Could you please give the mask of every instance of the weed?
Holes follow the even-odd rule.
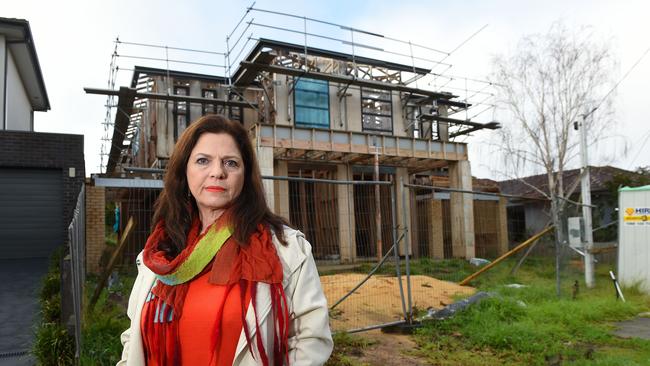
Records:
[[[509,275],[509,266],[505,265],[485,275],[477,283],[480,289],[492,291],[496,296],[484,300],[449,319],[441,321],[431,321],[418,331],[416,338],[420,348],[418,352],[436,364],[462,365],[483,364],[487,365],[520,364],[557,364],[567,362],[578,365],[646,365],[650,359],[650,342],[638,339],[632,340],[617,338],[611,335],[611,322],[627,319],[648,309],[648,298],[637,289],[624,289],[628,301],[624,303],[615,299],[604,270],[599,271],[598,288],[584,290],[574,300],[569,297],[570,291],[563,288],[564,297],[557,297],[552,262],[546,259],[531,258],[515,279]],[[575,281],[581,275],[567,270],[562,273],[563,284]],[[510,288],[502,285],[514,282],[525,284],[524,288]],[[481,354],[482,363],[475,363],[469,357]],[[447,350],[444,361],[438,354]]]
[[[119,361],[122,351],[122,347],[119,336],[129,325],[129,321],[124,313],[119,314],[117,309],[113,309],[107,312],[103,309],[97,308],[99,310],[88,316],[82,331],[84,342],[84,346],[82,351],[80,360],[82,365],[114,365]]]
[[[374,342],[348,333],[337,333],[333,335],[334,345],[334,349],[330,358],[324,366],[356,366],[360,364],[352,360],[349,356],[361,356],[364,349],[374,344]]]
[[[41,323],[35,327],[35,340],[31,352],[41,365],[47,366],[70,365],[74,363],[75,343],[74,339],[61,324],[60,262],[65,247],[61,246],[55,251],[50,259],[48,272],[43,280],[39,295],[39,302],[41,307],[40,312]]]
[[[59,293],[58,293],[53,296],[46,299],[41,299],[41,317],[43,322],[47,322],[58,323],[61,321],[61,297]]]
[[[60,274],[57,269],[57,271],[48,273],[44,278],[40,292],[40,299],[48,299],[60,293],[60,287],[61,289],[60,280]]]
[[[126,302],[120,299],[127,299],[135,278],[131,275],[124,274],[119,276],[119,281],[109,291],[103,290],[92,312],[88,312],[85,316],[82,331],[84,343],[80,357],[80,365],[114,365],[121,359],[122,347],[119,335],[131,324],[126,314]],[[88,276],[86,284],[86,293],[90,294],[94,290],[97,280],[96,276]]]
[[[57,366],[70,365],[74,364],[75,342],[73,337],[69,335],[66,329],[57,323],[45,322],[39,327],[36,335],[33,347],[32,352],[42,366]]]

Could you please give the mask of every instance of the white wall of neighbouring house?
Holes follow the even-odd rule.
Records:
[[[15,63],[10,51],[7,49],[6,81],[5,125],[7,130],[29,131],[33,131],[33,112],[32,107]]]
[[[550,219],[549,210],[550,210],[549,206],[541,202],[535,203],[530,203],[525,206],[525,218],[526,228],[527,234],[532,235],[541,231],[548,225]]]

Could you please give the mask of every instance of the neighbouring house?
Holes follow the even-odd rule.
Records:
[[[84,140],[82,135],[34,132],[34,112],[48,112],[50,104],[29,23],[27,20],[0,18],[0,265],[0,313],[2,317],[2,331],[0,335],[0,364],[30,364],[34,362],[29,356],[39,319],[39,304],[37,300],[43,277],[48,271],[48,260],[56,249],[63,247],[69,242],[68,228],[74,218],[78,200],[85,179],[83,145]],[[61,279],[61,323],[69,326],[72,322],[73,297],[70,292],[72,275],[64,270]]]
[[[508,215],[508,228],[510,241],[516,242],[531,236],[540,230],[550,222],[550,203],[540,191],[548,192],[548,182],[546,174],[541,174],[518,179],[502,181],[498,183],[502,193],[526,197],[511,200],[507,207]],[[592,205],[596,206],[592,211],[593,229],[616,221],[618,216],[616,210],[618,203],[617,188],[616,184],[624,177],[635,179],[642,176],[638,173],[610,166],[589,166]],[[573,202],[580,202],[581,188],[578,182],[580,178],[580,169],[564,170],[563,179],[565,187],[578,186],[570,197]],[[615,228],[595,234],[595,240],[611,241],[616,239]],[[581,210],[579,206],[567,203],[568,216],[582,216]]]
[[[394,183],[425,182],[435,184],[437,175],[444,174],[447,187],[467,191],[473,188],[466,143],[453,141],[455,137],[486,128],[499,128],[497,123],[483,124],[448,116],[470,106],[449,92],[420,89],[412,83],[432,70],[323,49],[262,38],[257,40],[230,78],[139,66],[134,67],[131,85],[114,90],[86,89],[88,93],[115,95],[120,113],[115,114],[112,142],[105,173],[100,179],[150,177],[158,169],[164,169],[179,135],[194,120],[208,113],[224,114],[244,124],[254,142],[262,173],[266,176],[316,178],[341,181],[373,180],[374,158],[378,159],[379,179]],[[396,211],[391,209],[391,188],[381,186],[380,207],[375,206],[373,186],[330,185],[279,179],[266,179],[265,188],[270,207],[306,233],[317,260],[334,260],[344,263],[377,257],[374,212],[381,211],[381,235],[384,252],[393,244],[393,221],[401,228],[419,222],[424,231],[410,230],[411,254],[443,258],[469,258],[481,253],[501,254],[506,249],[505,204],[503,200],[487,198],[477,204],[470,195],[454,192],[433,196],[411,190],[405,200],[398,190],[394,196]],[[504,222],[477,240],[474,216],[477,210]],[[120,195],[123,222],[135,209],[125,189]],[[112,183],[124,187],[151,186],[151,178]],[[153,201],[154,191],[146,197],[137,197],[138,202]],[[447,227],[446,235],[428,227]],[[142,245],[143,239],[139,237],[134,245]]]
[[[67,230],[73,215],[79,193],[84,181],[83,135],[34,132],[34,112],[44,112],[51,109],[29,24],[27,20],[0,18],[0,249],[0,259],[35,258],[48,257],[54,249],[67,241]]]

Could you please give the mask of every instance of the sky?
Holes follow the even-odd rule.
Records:
[[[231,63],[236,61],[237,47],[250,48],[249,37],[266,37],[301,44],[305,36],[258,25],[247,26],[247,22],[301,30],[308,26],[307,32],[347,40],[351,39],[350,32],[337,27],[258,11],[246,12],[252,1],[233,0],[229,1],[68,1],[46,2],[29,0],[17,1],[3,0],[0,17],[27,19],[30,23],[51,106],[49,112],[35,112],[35,131],[84,134],[86,175],[100,172],[100,148],[103,137],[106,97],[84,93],[83,87],[107,88],[111,61],[116,38],[128,42],[222,52],[226,52],[226,37],[235,29],[229,45],[244,34],[231,55]],[[483,92],[471,97],[469,102],[490,101],[482,80],[489,78],[491,60],[495,55],[511,53],[522,36],[547,32],[553,22],[560,20],[570,29],[591,25],[595,39],[608,42],[619,64],[614,80],[619,80],[650,47],[650,22],[646,21],[650,10],[649,1],[592,1],[570,0],[524,1],[380,1],[281,1],[257,0],[253,8],[294,14],[385,35],[384,39],[355,33],[353,42],[391,50],[391,55],[362,47],[355,48],[355,53],[441,71],[455,79],[438,78],[429,86],[424,79],[419,87],[437,87],[442,85],[460,96],[472,94],[472,90]],[[589,165],[611,165],[629,170],[650,165],[650,120],[646,111],[650,103],[650,54],[647,54],[619,85],[612,97],[616,112],[616,123],[608,133],[614,137],[589,148]],[[482,178],[501,179],[499,165],[493,154],[493,134],[486,129],[466,138],[473,175]],[[164,68],[166,63],[119,57],[116,87],[128,85],[133,64]],[[223,56],[169,50],[168,59],[179,59],[208,64],[225,64]],[[117,49],[118,54],[165,59],[165,49],[126,45],[122,42]],[[349,45],[310,36],[308,44],[350,53]],[[223,74],[223,68],[171,63],[170,68],[212,74]],[[476,117],[477,121],[487,122],[499,115],[487,106],[486,111]],[[450,51],[457,49],[447,58],[434,50]],[[398,56],[394,53],[410,55],[413,48],[414,58]],[[451,68],[427,60],[449,63]],[[245,14],[244,22],[234,29]],[[510,121],[498,120],[505,125]]]

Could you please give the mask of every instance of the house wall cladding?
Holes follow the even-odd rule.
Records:
[[[83,135],[11,131],[0,131],[0,167],[15,168],[25,168],[60,169],[63,185],[63,224],[62,231],[63,237],[67,239],[67,228],[72,218],[80,189],[84,181],[85,173],[85,167],[83,151],[84,147]],[[70,167],[75,168],[75,177],[69,177],[69,171]]]

